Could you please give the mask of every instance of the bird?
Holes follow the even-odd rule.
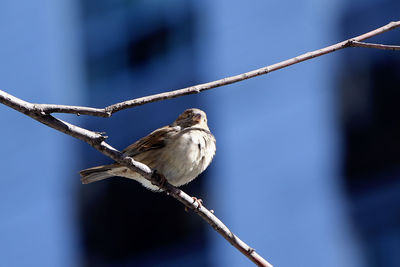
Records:
[[[186,109],[172,124],[159,128],[125,148],[122,152],[124,157],[131,157],[135,160],[145,164],[163,175],[170,184],[177,187],[187,184],[193,180],[209,166],[216,152],[216,140],[214,136],[210,131],[207,122],[207,117],[205,112],[196,108]],[[154,191],[162,191],[158,186],[154,185],[148,180],[138,173],[116,162],[112,164],[94,167],[80,171],[81,183],[86,184],[106,179],[114,176],[118,176],[132,179],[137,181],[147,188]]]

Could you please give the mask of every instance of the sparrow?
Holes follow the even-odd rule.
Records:
[[[131,157],[135,160],[145,164],[163,175],[170,184],[179,187],[192,181],[209,166],[216,152],[216,141],[207,124],[207,117],[205,112],[196,108],[192,108],[184,111],[172,124],[160,128],[154,131],[127,147],[122,152],[124,157]],[[116,176],[124,177],[138,181],[145,187],[151,190],[160,191],[158,187],[136,172],[118,163],[94,167],[80,171],[81,179],[82,184],[86,184]]]

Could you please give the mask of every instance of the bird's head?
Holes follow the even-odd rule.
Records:
[[[205,112],[199,109],[195,108],[185,110],[182,114],[181,113],[172,125],[175,126],[180,126],[183,128],[194,126],[203,128],[208,129],[207,122],[207,117]]]

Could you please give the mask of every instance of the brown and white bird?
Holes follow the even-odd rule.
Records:
[[[168,182],[175,186],[180,186],[188,183],[194,179],[208,167],[211,162],[216,151],[216,141],[208,127],[206,113],[200,109],[192,108],[184,111],[171,125],[165,126],[154,131],[126,148],[122,152],[124,156],[132,157],[137,161],[141,162],[153,169],[164,175]],[[110,177],[119,176],[136,180],[146,187],[152,190],[159,190],[159,188],[136,172],[118,163],[94,167],[80,171],[81,179],[82,183],[85,184],[105,179]]]

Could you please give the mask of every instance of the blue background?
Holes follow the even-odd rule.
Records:
[[[352,147],[346,117],[364,118],[376,108],[371,79],[382,64],[399,77],[399,53],[353,48],[314,59],[267,75],[202,93],[151,104],[120,112],[109,119],[67,115],[56,116],[96,131],[106,131],[111,145],[121,149],[154,129],[170,123],[186,108],[199,107],[207,112],[210,127],[217,140],[217,155],[203,176],[182,189],[202,199],[229,228],[275,266],[352,266],[400,266],[400,190],[398,156],[389,157],[394,162],[371,160],[368,165],[379,166],[371,172],[367,167],[362,174],[349,172]],[[78,105],[101,107],[125,100],[214,80],[271,64],[353,37],[397,19],[400,6],[396,1],[262,1],[240,2],[224,1],[105,1],[20,1],[2,0],[0,6],[0,89],[30,102]],[[252,266],[251,262],[193,214],[186,214],[180,204],[162,195],[149,192],[132,181],[116,180],[81,186],[78,173],[80,169],[111,162],[83,142],[62,134],[0,104],[0,119],[2,146],[0,188],[0,266]],[[373,40],[399,44],[398,30]],[[398,124],[391,116],[382,119],[392,126]],[[361,147],[372,142],[368,139]]]

